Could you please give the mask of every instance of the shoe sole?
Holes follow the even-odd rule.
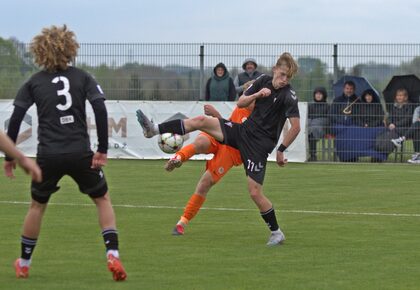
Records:
[[[169,172],[173,171],[173,170],[182,166],[182,161],[180,160],[173,159],[169,160],[165,166],[165,170]]]
[[[151,126],[153,126],[152,122],[148,119],[146,115],[139,109],[136,112],[138,124],[139,123],[143,129],[143,133],[146,138],[150,138],[154,136],[151,131]]]

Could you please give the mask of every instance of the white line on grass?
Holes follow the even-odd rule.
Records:
[[[337,211],[330,211],[308,210],[291,210],[283,209],[278,212],[294,213],[309,214],[332,215],[345,215],[368,216],[377,216],[400,217],[420,217],[420,214],[412,213],[389,213],[367,212],[359,212]],[[113,207],[128,208],[153,209],[173,209],[182,210],[185,208],[176,206],[150,205],[141,205],[119,204],[114,204]],[[213,208],[203,207],[202,210],[225,211],[255,211],[256,209],[225,208]],[[78,203],[56,203],[52,202],[48,205],[63,206],[78,206],[85,207],[94,206],[93,203],[86,204]],[[30,205],[30,202],[18,201],[0,201],[0,204]]]

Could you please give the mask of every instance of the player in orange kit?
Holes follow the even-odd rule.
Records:
[[[206,171],[202,176],[197,185],[194,193],[190,198],[184,210],[183,214],[173,230],[172,235],[183,235],[186,226],[189,222],[198,212],[202,206],[211,187],[217,183],[232,167],[241,165],[242,161],[239,150],[229,146],[221,144],[213,137],[205,133],[200,133],[192,144],[186,145],[171,158],[166,164],[165,168],[168,172],[179,167],[188,160],[195,154],[214,154],[214,157],[206,162]],[[235,107],[229,119],[230,122],[241,123],[246,120],[253,110],[254,104],[252,104],[246,108],[241,108]],[[206,115],[218,118],[222,118],[219,112],[211,105],[205,105],[204,110]]]

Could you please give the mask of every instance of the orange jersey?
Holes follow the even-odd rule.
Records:
[[[242,123],[248,118],[252,111],[247,108],[240,108],[236,106],[231,115],[229,118],[229,120],[235,123]]]
[[[213,153],[214,155],[213,159],[207,161],[206,168],[211,174],[215,182],[217,182],[234,166],[242,165],[242,161],[239,150],[229,146],[221,144],[218,142],[211,136],[205,133],[200,133],[207,136],[211,143],[209,150],[209,153]],[[247,108],[241,108],[235,107],[229,119],[231,121],[237,123],[243,123],[249,116],[252,112]]]

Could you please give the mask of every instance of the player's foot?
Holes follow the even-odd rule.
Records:
[[[139,109],[136,111],[137,119],[139,123],[143,129],[143,133],[146,138],[150,138],[156,135],[156,134],[154,131],[154,123],[140,110],[142,109]]]
[[[168,160],[165,166],[165,170],[169,172],[173,171],[176,168],[178,168],[182,166],[182,161],[179,155],[175,155],[175,156]]]
[[[415,164],[420,164],[420,154],[418,153],[416,154],[414,154],[411,159],[408,160],[408,163]]]
[[[279,230],[272,232],[267,243],[267,246],[274,246],[280,244],[285,240],[285,236],[281,230],[279,228]]]
[[[184,227],[182,224],[177,224],[174,228],[172,232],[172,235],[178,236],[180,235],[184,235],[185,228]]]
[[[114,257],[112,254],[108,254],[107,259],[107,264],[109,271],[111,271],[113,274],[113,279],[116,281],[122,281],[126,280],[127,276],[126,272],[119,258]]]
[[[14,266],[17,279],[18,278],[28,278],[29,276],[29,267],[27,266],[21,266],[20,263],[20,258],[19,258],[15,261]]]
[[[404,139],[401,137],[400,137],[396,139],[391,139],[391,141],[397,148],[401,148],[402,146],[403,141],[404,143]]]

